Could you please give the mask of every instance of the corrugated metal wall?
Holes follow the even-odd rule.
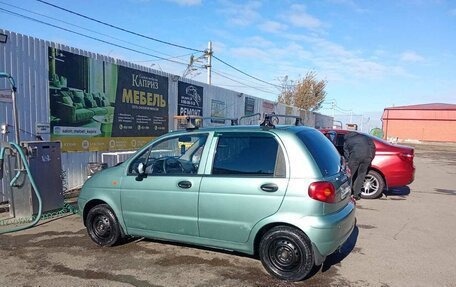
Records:
[[[237,92],[187,79],[181,79],[177,76],[148,68],[143,66],[59,44],[30,37],[0,29],[0,32],[8,35],[8,40],[6,44],[0,44],[0,71],[9,73],[15,78],[17,87],[17,99],[21,132],[20,134],[21,140],[35,140],[34,136],[36,123],[50,123],[49,90],[49,64],[48,47],[53,47],[62,50],[111,63],[168,77],[169,81],[169,113],[170,119],[177,114],[178,80],[204,87],[203,104],[203,116],[211,116],[211,106],[212,100],[218,100],[225,103],[225,117],[239,117],[244,115],[245,97],[255,98],[255,112],[264,112],[263,102],[269,101]],[[101,152],[80,152],[76,153],[62,153],[62,170],[66,173],[69,188],[79,187],[87,177],[86,167],[89,162],[101,162]],[[301,115],[306,125],[313,126],[317,123],[322,122],[322,115],[317,115],[317,120],[314,113],[303,111],[296,108],[287,108],[281,104],[275,104],[275,113]],[[0,123],[7,123],[13,126],[12,107],[10,103],[0,102]],[[9,196],[9,187],[3,179],[0,191],[0,202],[7,200]],[[14,141],[14,127],[10,126],[10,133],[2,140],[9,141]],[[0,90],[10,88],[6,81],[0,81]],[[110,166],[115,163],[114,157],[108,158]],[[173,129],[174,123],[170,120],[168,129]],[[43,136],[43,140],[50,140],[49,135]],[[208,121],[205,125],[211,125]],[[332,118],[328,117],[332,123]]]

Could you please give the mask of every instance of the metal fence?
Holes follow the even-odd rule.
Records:
[[[225,106],[224,111],[225,117],[242,117],[245,113],[245,102],[247,97],[254,99],[254,112],[266,112],[272,108],[276,113],[298,115],[302,117],[305,124],[309,126],[328,127],[332,126],[332,118],[269,101],[261,98],[187,79],[183,79],[178,76],[103,55],[86,51],[60,44],[31,37],[0,29],[0,32],[8,35],[8,40],[6,44],[0,43],[0,71],[9,73],[15,78],[17,87],[17,98],[21,141],[37,140],[34,135],[37,123],[50,123],[49,80],[49,61],[48,48],[52,47],[57,49],[119,65],[168,77],[168,89],[169,117],[171,118],[177,114],[178,80],[203,87],[203,97],[204,103],[203,116],[211,116],[211,102],[215,100],[223,102]],[[69,189],[80,186],[87,179],[87,163],[92,162],[101,162],[101,152],[74,152],[62,154],[62,169],[65,175]],[[12,113],[12,107],[10,103],[0,102],[0,123],[7,123],[11,126],[13,122]],[[3,179],[0,186],[0,202],[9,200],[9,186]],[[10,133],[3,138],[4,141],[13,141],[15,136],[13,127],[10,127]],[[5,81],[0,81],[0,90],[8,87]],[[43,140],[50,141],[50,135],[42,135]],[[173,121],[169,121],[169,129],[174,129]],[[112,165],[115,163],[113,157],[108,164]]]

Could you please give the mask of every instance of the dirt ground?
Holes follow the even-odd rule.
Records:
[[[357,227],[341,250],[328,258],[320,269],[314,271],[311,277],[304,282],[292,283],[275,280],[266,273],[257,259],[240,254],[148,240],[138,240],[112,248],[99,248],[88,237],[78,215],[72,215],[46,222],[32,229],[8,235],[0,235],[0,286],[384,286],[456,286],[456,146],[421,145],[416,147],[416,179],[410,186],[387,192],[387,196],[380,199],[359,201],[357,213]]]

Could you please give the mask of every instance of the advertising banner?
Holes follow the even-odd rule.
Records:
[[[254,114],[255,110],[255,99],[250,97],[246,97],[245,100],[245,109],[244,113],[246,117],[247,116]]]
[[[86,57],[49,47],[49,86],[51,121],[51,140],[62,142],[62,151],[68,152],[89,151],[107,151],[137,149],[152,139],[168,131],[168,78]]]
[[[293,107],[287,106],[286,106],[285,110],[285,114],[288,115],[293,115]],[[289,118],[285,118],[285,123],[286,125],[290,125],[290,124],[294,123],[294,120]]]
[[[274,103],[266,101],[263,101],[262,105],[263,109],[263,113],[266,114],[271,114],[275,112],[275,107]]]
[[[211,102],[211,117],[217,117],[224,118],[225,116],[225,102],[217,100],[212,99]],[[218,120],[214,119],[210,121],[213,123],[224,124],[225,122],[225,120]]]
[[[203,87],[198,86],[183,82],[179,81],[178,84],[178,115],[188,115],[203,116]]]

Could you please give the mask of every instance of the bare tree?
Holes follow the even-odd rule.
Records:
[[[278,102],[288,105],[290,105],[301,108],[306,110],[313,111],[319,110],[327,94],[325,90],[327,82],[326,80],[317,80],[317,73],[313,71],[306,73],[304,78],[299,80],[295,82],[291,80],[286,76],[281,79],[281,92],[278,98]]]

